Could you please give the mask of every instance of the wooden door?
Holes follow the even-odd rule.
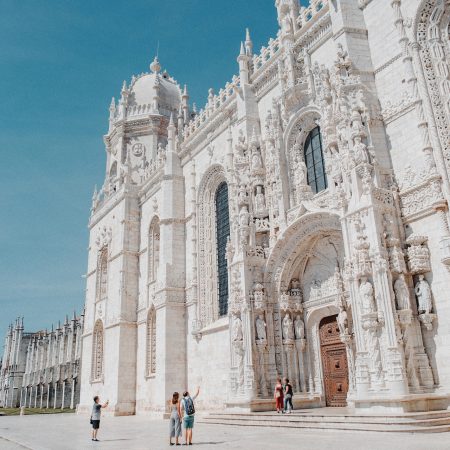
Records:
[[[345,344],[342,343],[339,336],[339,328],[337,322],[337,316],[331,316],[323,319],[320,323],[319,328],[321,351],[326,403],[327,406],[347,406],[346,402],[348,387],[348,371],[347,358]]]

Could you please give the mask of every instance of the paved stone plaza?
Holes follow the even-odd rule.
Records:
[[[20,417],[0,417],[0,449],[62,450],[99,448],[104,449],[147,449],[156,450],[170,448],[167,442],[168,421],[154,420],[142,416],[120,417],[106,417],[102,419],[102,425],[98,443],[93,443],[89,438],[90,429],[87,417],[67,414],[49,416],[40,415]],[[370,450],[375,449],[416,450],[442,450],[450,448],[450,433],[429,434],[346,432],[323,432],[269,428],[218,426],[199,424],[194,430],[194,446],[198,446],[202,449],[275,449],[284,450],[295,449],[320,450],[333,448],[333,450]]]

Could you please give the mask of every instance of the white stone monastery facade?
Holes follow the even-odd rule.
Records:
[[[279,24],[279,33],[256,55],[248,31],[237,58],[239,73],[217,93],[210,90],[206,106],[199,113],[189,107],[188,89],[179,85],[154,59],[149,70],[123,84],[119,100],[111,102],[106,147],[106,178],[100,191],[94,193],[91,216],[84,331],[80,411],[89,411],[94,394],[109,400],[114,415],[162,412],[172,392],[201,386],[198,408],[240,407],[261,410],[273,407],[273,388],[277,375],[291,378],[296,406],[349,405],[361,410],[412,411],[447,408],[450,390],[450,241],[448,203],[450,196],[450,82],[449,1],[437,0],[312,0],[310,6],[300,8],[296,0],[275,0],[274,18]]]
[[[80,382],[81,346],[83,326],[83,315],[78,317],[74,314],[71,320],[66,316],[64,324],[59,324],[55,330],[52,325],[51,331],[29,332],[24,331],[23,318],[10,325],[5,340],[3,356],[0,362],[0,407],[54,408],[69,408],[73,409],[79,404],[80,392]]]

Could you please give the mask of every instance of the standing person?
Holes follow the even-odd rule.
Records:
[[[100,425],[101,409],[107,407],[109,403],[108,399],[104,405],[100,404],[100,401],[99,396],[95,396],[93,400],[94,400],[91,417],[92,431],[92,441],[99,441],[97,438],[98,428],[99,430]]]
[[[293,389],[291,384],[290,383],[288,378],[285,378],[284,381],[285,382],[284,387],[284,408],[283,412],[291,413],[293,409],[292,396],[293,398]],[[289,410],[286,409],[289,404]]]
[[[277,413],[280,413],[283,409],[283,388],[280,377],[278,377],[277,380],[274,391],[274,397],[276,401],[276,407]]]
[[[198,386],[195,396],[191,398],[188,391],[184,392],[182,401],[181,406],[184,412],[183,419],[183,425],[185,429],[185,445],[192,445],[192,432],[194,425],[194,415],[195,413],[194,400],[198,397],[200,390]]]
[[[171,400],[169,400],[169,408],[171,413],[170,420],[170,437],[169,441],[170,445],[174,445],[171,438],[175,437],[176,445],[181,445],[179,442],[179,438],[182,434],[181,427],[181,409],[179,397],[179,392],[174,392]]]

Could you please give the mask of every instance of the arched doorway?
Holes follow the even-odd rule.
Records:
[[[337,322],[337,315],[326,317],[320,321],[319,327],[320,345],[326,406],[338,407],[339,406],[347,406],[347,395],[349,383],[348,380],[348,367],[346,349],[345,344],[341,342],[340,337],[339,328]]]

